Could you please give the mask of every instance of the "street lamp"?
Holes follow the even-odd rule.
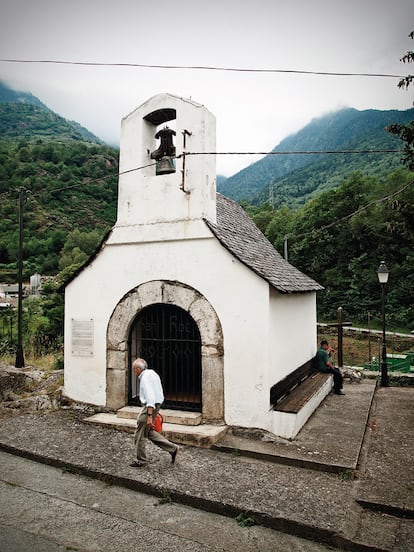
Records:
[[[389,386],[388,369],[387,365],[386,352],[385,324],[385,297],[386,285],[388,281],[389,271],[384,261],[381,261],[380,265],[377,271],[378,279],[381,286],[382,304],[382,330],[383,334],[382,341],[382,348],[381,371],[381,380],[380,382],[381,386]]]

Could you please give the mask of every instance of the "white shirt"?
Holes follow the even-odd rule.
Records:
[[[151,407],[155,408],[155,405],[163,403],[164,397],[161,381],[159,375],[153,370],[149,369],[145,369],[139,376],[140,386],[140,400],[142,404]]]

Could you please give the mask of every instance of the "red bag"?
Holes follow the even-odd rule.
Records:
[[[162,430],[163,420],[163,416],[159,413],[158,413],[154,421],[154,430],[158,432],[161,432]]]

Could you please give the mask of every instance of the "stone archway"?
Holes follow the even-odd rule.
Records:
[[[180,282],[172,281],[156,280],[141,284],[129,292],[123,297],[115,308],[109,320],[107,331],[106,403],[107,406],[114,409],[125,406],[128,401],[128,338],[131,326],[137,315],[143,308],[157,303],[177,305],[189,313],[196,323],[200,332],[201,340],[202,384],[202,414],[204,422],[222,422],[224,418],[224,356],[222,328],[216,312],[203,295],[193,288]]]

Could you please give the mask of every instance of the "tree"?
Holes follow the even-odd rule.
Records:
[[[403,162],[405,163],[410,171],[414,171],[414,120],[407,125],[397,124],[390,125],[387,129],[390,133],[398,137],[405,142]],[[398,87],[404,89],[408,89],[414,79],[414,75],[409,75],[398,82]],[[399,60],[405,63],[409,63],[414,62],[414,52],[409,51]],[[414,30],[409,35],[410,39],[414,39]]]
[[[414,75],[408,75],[400,80],[398,84],[398,88],[408,89],[414,79]],[[401,62],[406,63],[410,63],[414,61],[414,52],[412,51],[407,51],[407,52],[400,60]],[[412,39],[414,39],[414,31],[412,31],[408,36]]]

